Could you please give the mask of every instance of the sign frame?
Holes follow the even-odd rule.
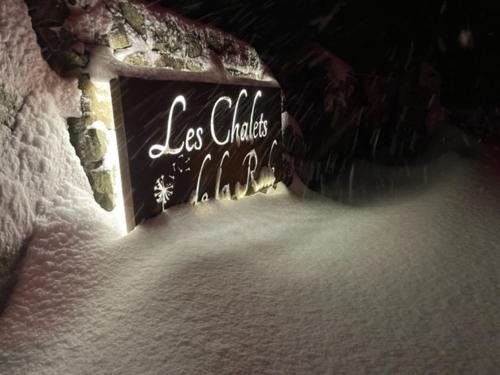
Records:
[[[239,91],[239,95],[233,95],[231,100],[229,96],[220,96],[217,102],[212,108],[212,131],[213,127],[215,107],[220,104],[218,111],[223,111],[225,105],[226,109],[234,108],[234,119],[238,109],[238,103],[242,98],[249,102],[252,100],[251,95],[253,92],[254,108],[262,95],[262,91],[266,92],[274,92],[272,100],[275,113],[272,113],[273,120],[272,129],[275,138],[271,143],[271,149],[265,155],[269,160],[268,164],[269,168],[265,169],[262,161],[255,154],[254,165],[255,163],[254,171],[251,171],[252,160],[253,154],[248,160],[247,180],[243,195],[250,195],[256,192],[266,189],[280,181],[283,170],[282,162],[283,148],[283,137],[281,120],[282,110],[282,95],[280,86],[274,81],[257,81],[244,79],[231,81],[180,80],[161,77],[157,78],[151,77],[144,78],[124,76],[111,80],[110,85],[119,161],[124,208],[127,230],[129,232],[137,225],[145,219],[157,215],[155,214],[142,216],[137,213],[137,199],[134,203],[134,197],[135,191],[133,190],[134,178],[132,169],[137,163],[129,157],[130,149],[129,151],[130,134],[127,138],[127,131],[130,131],[130,120],[126,119],[128,108],[124,108],[122,100],[124,81],[140,81],[147,82],[152,86],[164,85],[165,89],[171,86],[178,86],[191,87],[196,91],[196,86],[201,87],[213,87],[215,92],[218,88],[235,93],[234,92]],[[185,114],[190,105],[188,97],[177,101],[177,103],[170,103],[165,99],[165,108],[169,107],[168,114],[165,110],[164,121],[168,116],[173,117],[172,112],[174,111]],[[256,190],[249,189],[250,181],[249,177],[251,173],[253,185],[259,187],[254,181],[264,179],[263,172],[269,174],[269,170],[272,170],[272,179],[269,175],[269,181],[263,183],[261,188]],[[169,147],[168,135],[163,150],[160,143],[153,145],[156,149],[151,150],[151,146],[149,151],[156,151],[149,155],[151,158],[162,152],[165,154],[165,147],[167,153],[174,150]],[[255,135],[264,133],[262,130],[262,121],[265,121],[264,112],[257,112],[262,117],[257,116],[261,121],[261,129],[253,128],[247,134],[253,133]],[[208,199],[208,195],[201,197],[198,194],[198,189],[196,189],[196,199],[192,203],[196,204],[201,201]],[[226,196],[222,199],[235,198],[240,198],[235,194],[231,194],[231,186],[226,190]],[[207,124],[208,118],[204,118],[200,121],[204,121],[203,129],[207,130]],[[227,151],[223,153],[220,163],[221,169],[226,155]],[[234,181],[233,190],[236,190],[241,181]],[[215,186],[215,193],[213,198],[218,199],[217,193],[219,186]],[[219,138],[212,132],[212,140],[216,139],[220,141],[223,137]],[[262,146],[268,145],[269,139],[264,138]],[[237,140],[237,151],[244,141]],[[175,205],[182,203],[189,203],[190,200],[176,202]],[[203,105],[203,109],[208,108],[210,100],[207,100],[207,104]],[[201,169],[198,178],[198,188],[200,184]],[[184,124],[177,127],[183,129],[188,127]],[[220,175],[216,177],[217,181],[216,185],[220,180]],[[165,127],[165,122],[162,122],[162,131]],[[201,168],[203,169],[205,160],[202,161]],[[252,120],[249,120],[250,126],[252,128]],[[254,172],[260,176],[255,178]],[[271,159],[273,159],[273,165],[271,168]],[[164,133],[168,133],[169,124],[167,129]],[[250,144],[254,143],[253,137]],[[272,153],[275,146],[275,154]],[[256,165],[260,162],[260,168]],[[191,138],[195,140],[195,135]],[[228,197],[227,190],[229,190],[229,195]],[[217,163],[220,162],[214,158]],[[222,97],[226,98],[221,101]],[[245,91],[245,95],[241,94]],[[239,138],[243,139],[243,135]],[[177,96],[174,101],[178,99]]]

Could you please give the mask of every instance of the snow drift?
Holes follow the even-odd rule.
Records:
[[[89,195],[89,185],[69,140],[65,118],[79,115],[79,98],[76,82],[63,80],[50,70],[41,55],[26,7],[22,1],[8,0],[0,2],[0,82],[4,91],[17,98],[19,103],[12,115],[13,121],[0,124],[0,260],[0,300],[5,299],[4,293],[8,284],[11,280],[11,273],[24,242],[32,235],[34,223],[37,217],[43,217],[45,208],[50,201],[58,194],[66,195],[65,189],[60,188],[65,185],[81,190],[80,194]]]
[[[94,208],[78,209],[86,204],[84,199],[56,200],[31,240],[16,289],[0,321],[0,373],[17,374],[165,374],[225,374],[244,373],[269,374],[368,373],[494,373],[499,366],[499,241],[498,220],[500,182],[497,167],[470,162],[449,155],[427,168],[427,185],[421,168],[398,170],[402,182],[407,174],[421,183],[416,190],[406,190],[397,185],[389,198],[359,207],[346,206],[308,192],[303,198],[284,189],[271,196],[258,195],[239,201],[210,202],[195,209],[181,205],[121,238],[110,241],[106,232],[94,232]],[[397,173],[390,169],[384,176]]]

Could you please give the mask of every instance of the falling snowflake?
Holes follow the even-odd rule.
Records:
[[[184,154],[180,154],[177,159],[177,161],[172,164],[172,169],[175,173],[182,174],[191,170],[189,163],[191,160],[190,156],[186,158],[185,159]]]
[[[162,204],[162,211],[166,211],[166,205],[170,199],[173,194],[174,184],[173,182],[165,183],[164,175],[161,175],[161,177],[157,179],[154,188],[154,197],[156,198],[156,202]],[[171,175],[170,177],[173,181],[174,178]]]

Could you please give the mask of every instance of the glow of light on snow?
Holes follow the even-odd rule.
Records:
[[[118,150],[118,146],[115,127],[113,130],[107,130],[108,143],[108,147],[103,166],[114,171],[114,185],[113,189],[116,194],[116,205],[113,211],[113,214],[117,228],[122,235],[128,234],[127,227],[121,174],[120,160]],[[114,125],[111,96],[111,90],[109,82],[95,81],[93,83],[101,94],[100,93],[99,101],[108,106],[112,117],[112,121]]]
[[[120,161],[117,144],[116,133],[115,131],[108,131],[108,140],[109,142],[108,147],[108,152],[111,157],[112,162],[114,167],[115,174],[114,183],[115,183],[114,190],[116,193],[116,206],[114,210],[114,216],[115,216],[118,228],[121,234],[124,235],[127,233],[127,226],[126,221],[124,200],[122,182]]]

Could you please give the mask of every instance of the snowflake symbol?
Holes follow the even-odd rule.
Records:
[[[161,175],[161,177],[157,179],[154,188],[154,197],[156,198],[156,202],[162,204],[162,212],[166,211],[166,205],[170,199],[173,194],[174,184],[173,182],[167,183],[165,185],[164,175]]]

